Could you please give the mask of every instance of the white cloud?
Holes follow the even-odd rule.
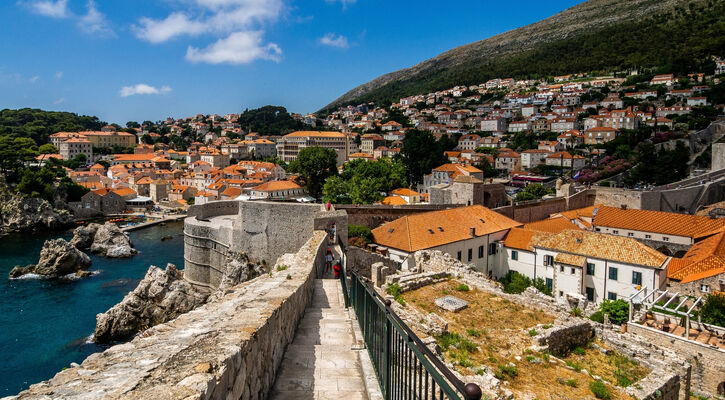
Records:
[[[213,64],[227,63],[232,64],[246,64],[258,59],[269,60],[279,62],[281,58],[282,52],[279,46],[273,43],[265,44],[262,43],[262,33],[258,31],[252,31],[248,32],[237,32],[233,33],[226,38],[221,39],[214,43],[203,49],[199,49],[189,46],[186,55],[187,60],[195,63],[202,62]]]
[[[55,78],[59,80],[62,79],[64,74],[63,71],[59,71],[55,73]]]
[[[125,86],[120,89],[119,94],[122,97],[127,97],[135,95],[156,95],[168,93],[172,90],[169,86],[163,86],[159,88],[146,84],[142,83],[130,86]]]
[[[180,0],[176,3],[186,5],[185,9],[174,11],[164,18],[160,19],[144,17],[131,27],[137,38],[153,43],[161,43],[180,37],[197,37],[206,34],[217,40],[202,49],[190,45],[187,50],[186,59],[193,62],[244,64],[259,59],[279,61],[282,50],[274,43],[264,43],[264,25],[275,22],[283,12],[284,6],[283,0]]]
[[[338,3],[342,4],[344,10],[348,5],[356,3],[356,0],[326,0],[326,2],[331,4]]]
[[[65,18],[71,15],[70,11],[67,6],[68,0],[42,0],[38,1],[32,1],[26,4],[30,6],[32,11],[38,14],[54,18]]]
[[[319,42],[324,45],[333,47],[342,48],[348,48],[349,44],[347,38],[342,35],[337,35],[336,37],[334,33],[328,33],[320,39]]]
[[[60,98],[56,100],[53,103],[54,105],[58,105],[63,103],[65,102],[65,98]]]
[[[87,11],[86,15],[80,17],[79,21],[77,22],[77,26],[84,32],[88,34],[93,34],[98,36],[113,37],[117,36],[111,27],[104,14],[98,11],[94,0],[88,0],[86,7]]]
[[[34,77],[29,78],[29,82],[32,84],[36,83],[39,79],[39,76],[35,75],[37,76],[32,76]]]

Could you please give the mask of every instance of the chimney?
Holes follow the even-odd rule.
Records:
[[[475,227],[471,227],[470,230],[470,234],[473,238],[474,237],[476,236],[475,231]]]

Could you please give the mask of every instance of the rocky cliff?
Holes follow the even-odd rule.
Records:
[[[97,322],[93,340],[102,343],[127,340],[136,334],[156,325],[169,321],[203,304],[220,298],[234,287],[266,272],[263,266],[251,262],[245,254],[231,253],[227,258],[226,267],[219,289],[214,292],[190,284],[183,279],[183,274],[172,264],[168,264],[165,270],[151,265],[144,278],[134,290],[125,296],[123,300],[105,313],[97,315]]]
[[[17,266],[12,269],[10,273],[10,278],[17,278],[26,274],[36,274],[50,278],[58,278],[70,274],[75,273],[79,276],[85,276],[91,265],[91,261],[88,255],[79,250],[68,242],[63,239],[47,240],[41,250],[39,260],[36,265],[30,265],[26,267]]]
[[[144,278],[135,289],[126,295],[123,300],[105,313],[97,315],[97,323],[94,335],[94,340],[100,343],[125,340],[148,328],[173,319],[179,315],[189,311],[205,303],[209,293],[202,293],[184,280],[182,272],[178,271],[175,265],[169,263],[165,270],[151,265]]]
[[[32,198],[24,197],[16,193],[11,193],[7,191],[0,191],[0,236],[14,232],[20,232],[35,231],[47,229],[62,229],[73,225],[73,217],[68,211],[55,209],[48,201],[38,198]]]

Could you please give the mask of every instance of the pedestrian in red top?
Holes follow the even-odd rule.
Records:
[[[334,275],[337,280],[340,276],[341,267],[340,267],[339,263],[335,263],[334,268],[333,266],[334,271]]]

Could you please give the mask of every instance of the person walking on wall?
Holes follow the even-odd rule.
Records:
[[[331,270],[332,269],[333,257],[330,247],[329,249],[328,247],[327,252],[325,258],[326,263],[326,267],[325,272],[327,272]]]

